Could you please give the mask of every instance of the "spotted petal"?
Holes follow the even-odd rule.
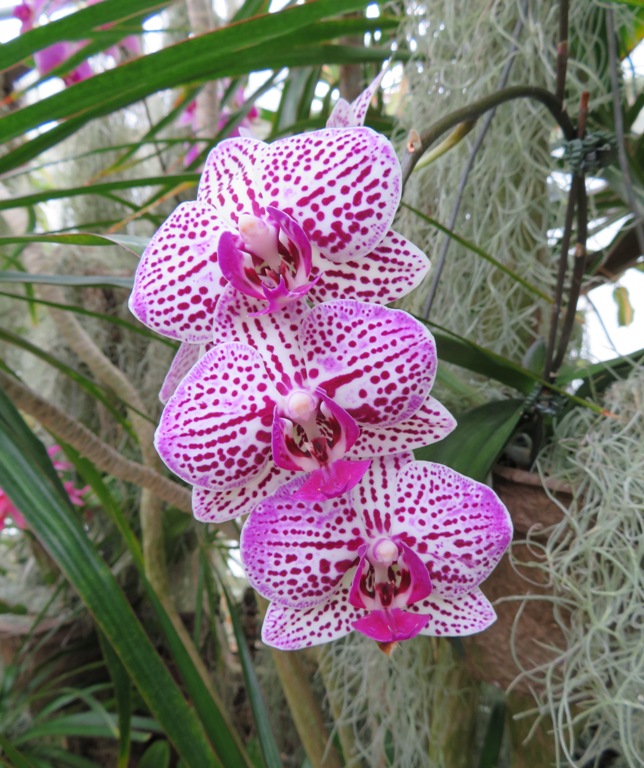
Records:
[[[357,458],[392,455],[405,450],[412,450],[433,444],[450,434],[456,426],[456,420],[443,405],[430,395],[419,410],[409,418],[396,424],[383,427],[362,424],[360,435],[349,454],[349,458]]]
[[[409,606],[410,612],[429,616],[429,623],[418,633],[423,635],[457,637],[470,635],[487,629],[496,619],[496,614],[491,604],[479,589],[475,588],[469,593],[455,597],[439,597],[433,595],[421,602]]]
[[[131,311],[142,323],[164,335],[184,342],[202,344],[212,340],[212,318],[218,296],[225,284],[217,264],[217,244],[224,227],[210,207],[197,202],[181,204],[159,229],[144,252],[136,272],[135,282],[129,303]]]
[[[302,359],[297,333],[300,325],[308,310],[305,299],[300,299],[269,315],[256,316],[257,310],[262,307],[260,303],[229,286],[222,294],[215,317],[215,330],[219,338],[229,341],[240,341],[261,350],[275,381],[280,382],[286,387],[301,385],[304,374]]]
[[[272,497],[258,504],[244,526],[241,539],[241,554],[247,576],[252,585],[264,596],[281,604],[299,608],[306,608],[321,602],[336,589],[344,574],[359,559],[357,552],[364,540],[359,533],[360,521],[346,496],[327,500],[322,502],[298,500],[292,495],[302,486],[302,480],[298,478],[279,489]]]
[[[355,622],[366,615],[366,611],[352,606],[348,599],[349,586],[345,580],[339,590],[324,602],[304,610],[283,606],[275,602],[270,604],[265,617],[262,629],[262,641],[268,645],[285,650],[293,650],[317,645],[335,640],[350,633]]]
[[[408,294],[422,282],[430,267],[430,263],[426,255],[401,235],[390,230],[372,252],[356,260],[343,263],[335,263],[320,254],[314,257],[314,270],[319,270],[319,282],[309,290],[308,297],[315,303],[337,299],[353,299],[381,304],[388,304]]]
[[[160,401],[165,404],[176,390],[176,388],[199,358],[201,353],[206,350],[202,345],[183,343],[177,352],[166,375],[159,394]]]
[[[436,365],[435,343],[430,332],[407,313],[361,302],[347,300],[326,303],[313,308],[304,320],[300,332],[300,344],[305,357],[309,379],[314,386],[319,386],[360,424],[383,426],[399,422],[413,415],[423,404],[434,380]]]
[[[335,261],[350,261],[370,252],[380,243],[389,229],[400,200],[401,190],[401,169],[392,145],[386,138],[367,128],[357,128],[345,131],[326,129],[283,139],[269,145],[260,162],[255,166],[257,182],[265,205],[272,205],[294,218],[303,228],[309,239],[329,258]]]
[[[219,217],[224,221],[237,222],[241,213],[249,213],[260,216],[263,211],[254,179],[254,165],[262,157],[267,145],[262,141],[248,137],[236,137],[219,142],[209,154],[200,180],[197,199],[212,206]]]
[[[295,473],[284,470],[269,462],[261,474],[238,487],[222,491],[214,491],[194,486],[192,495],[193,511],[196,518],[205,523],[221,523],[250,513],[258,502],[267,497],[283,484],[294,478]]]
[[[398,533],[401,539],[420,556],[427,566],[434,591],[432,596],[453,597],[469,592],[486,578],[497,564],[509,544],[512,534],[512,524],[506,508],[491,489],[444,466],[427,462],[413,462],[406,465],[398,475],[398,497],[392,533]]]
[[[261,473],[269,460],[272,418],[277,394],[266,371],[261,357],[256,350],[239,343],[219,344],[204,355],[190,371],[166,406],[156,433],[155,444],[160,455],[170,469],[189,483],[213,490],[223,490],[241,486]]]

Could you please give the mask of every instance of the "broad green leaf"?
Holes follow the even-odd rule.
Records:
[[[453,333],[447,329],[437,324],[415,315],[415,318],[430,328],[436,340],[439,359],[452,363],[512,387],[527,395],[539,380],[537,376],[519,365],[499,355]]]
[[[92,276],[58,275],[33,275],[29,273],[21,272],[0,271],[0,283],[43,284],[50,284],[68,287],[117,287],[131,290],[134,282],[133,278],[126,278],[102,275]]]
[[[12,244],[27,244],[36,242],[43,243],[52,243],[66,245],[99,246],[110,246],[119,245],[137,256],[141,255],[149,243],[149,238],[125,235],[95,234],[79,232],[66,234],[40,234],[0,237],[0,246]]]
[[[0,46],[0,71],[3,71],[21,62],[35,52],[60,41],[84,40],[97,33],[97,28],[103,24],[120,22],[156,12],[169,5],[170,0],[112,0],[106,3],[99,3],[67,15],[61,19],[53,21],[22,34]]]
[[[170,748],[168,742],[163,740],[159,740],[151,744],[139,760],[138,764],[138,768],[169,768],[171,755]]]
[[[257,731],[263,757],[266,768],[281,768],[282,764],[272,731],[266,707],[254,666],[247,640],[242,628],[238,613],[238,608],[233,602],[223,579],[219,580],[225,597],[237,645],[249,701]]]
[[[495,699],[488,719],[485,737],[480,753],[478,768],[498,768],[499,761],[503,739],[505,720],[505,702],[503,692],[495,688],[493,695]]]
[[[35,438],[4,394],[0,391],[0,485],[17,507],[22,510],[32,530],[56,562],[85,604],[126,668],[149,708],[190,768],[206,768],[223,765],[212,752],[201,725],[146,634],[109,569],[99,555],[73,511],[64,490],[52,483],[38,471],[38,466],[49,461],[45,449]]]
[[[442,441],[415,451],[415,458],[444,464],[461,473],[483,482],[513,433],[525,408],[525,400],[510,399],[489,403],[457,416],[457,428]]]

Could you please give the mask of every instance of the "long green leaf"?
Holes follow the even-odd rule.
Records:
[[[243,768],[247,763],[247,759],[234,735],[230,725],[218,702],[213,699],[195,667],[182,641],[169,618],[167,613],[145,576],[142,552],[139,544],[125,517],[95,468],[75,451],[65,445],[65,450],[81,475],[91,486],[120,533],[139,571],[142,582],[173,657],[173,660],[210,740],[225,766],[234,765]]]
[[[108,23],[112,24],[151,14],[160,10],[169,4],[171,0],[111,0],[107,3],[100,3],[75,12],[41,27],[37,27],[3,44],[0,48],[0,72],[20,63],[35,52],[60,41],[84,40],[97,33],[98,27]]]
[[[444,464],[459,472],[481,481],[485,479],[516,427],[525,407],[525,400],[512,399],[493,402],[477,408],[457,417],[458,424],[455,430],[442,441],[415,451],[416,458]]]
[[[9,763],[2,760],[2,764],[11,768],[36,768],[36,766],[21,752],[4,735],[0,734],[0,748],[5,755],[13,762]]]
[[[100,557],[73,511],[64,491],[50,482],[39,472],[38,465],[46,465],[48,458],[44,448],[34,437],[6,396],[0,391],[0,485],[14,503],[23,513],[33,531],[54,559],[93,615],[97,624],[115,650],[150,709],[187,764],[193,768],[205,768],[222,765],[211,750],[202,727],[144,631],[109,569]]]
[[[129,762],[131,742],[132,696],[132,685],[128,672],[118,656],[103,634],[99,632],[99,638],[101,649],[113,683],[116,703],[118,722],[118,745],[117,768],[127,768]]]
[[[254,666],[247,640],[242,628],[238,613],[238,608],[233,602],[223,579],[219,579],[225,597],[237,644],[248,697],[254,720],[266,768],[281,768],[282,764],[270,725],[268,714]]]
[[[69,245],[98,246],[110,246],[117,245],[122,247],[137,256],[141,255],[149,242],[149,238],[125,235],[94,234],[82,232],[75,232],[67,234],[40,234],[0,237],[0,246],[12,244],[27,244],[36,242]]]
[[[301,31],[304,38],[314,30],[312,25],[324,18],[339,13],[358,10],[367,6],[366,0],[314,0],[304,5],[234,24],[187,40],[134,60],[74,85],[37,103],[7,114],[0,119],[0,139],[6,141],[19,136],[37,125],[93,111],[102,104],[111,111],[128,105],[157,91],[213,76],[213,65],[221,64],[229,57],[254,48],[267,41]]]
[[[68,287],[117,287],[131,290],[133,283],[133,278],[125,278],[101,275],[97,276],[53,275],[33,275],[29,273],[21,272],[0,271],[0,283],[43,284],[50,284]]]

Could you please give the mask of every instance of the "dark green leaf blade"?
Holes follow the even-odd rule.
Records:
[[[484,481],[499,455],[516,428],[525,406],[525,401],[518,399],[511,399],[493,402],[467,412],[457,418],[458,424],[455,430],[442,441],[415,451],[416,459],[444,464],[461,473],[480,481]]]

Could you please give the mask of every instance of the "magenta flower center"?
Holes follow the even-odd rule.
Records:
[[[224,232],[219,240],[218,251],[218,263],[225,278],[239,291],[254,298],[268,302],[268,307],[258,314],[274,311],[304,295],[316,281],[309,282],[312,266],[312,247],[305,233],[295,221],[277,209],[269,207],[264,218],[247,213],[240,215],[238,223],[238,233]]]

